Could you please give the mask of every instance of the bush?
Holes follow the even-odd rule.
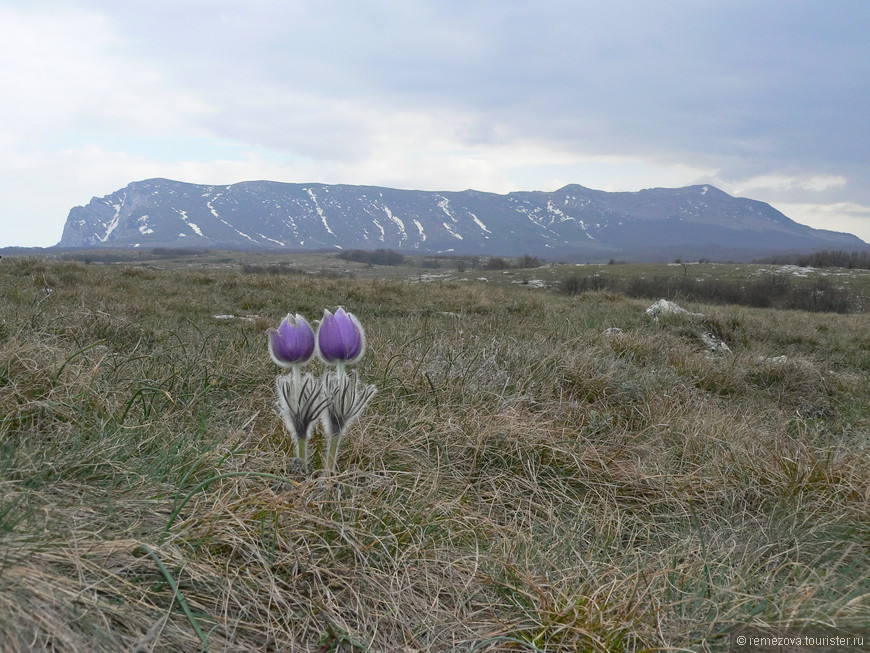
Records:
[[[542,261],[540,258],[526,254],[520,258],[518,263],[518,267],[523,269],[527,269],[539,267],[542,265]]]
[[[526,254],[515,260],[507,259],[500,257],[491,257],[482,265],[482,269],[487,270],[529,269],[542,266],[542,262],[540,258]]]
[[[508,261],[503,258],[499,257],[492,257],[484,264],[482,269],[487,270],[505,270],[512,267]]]

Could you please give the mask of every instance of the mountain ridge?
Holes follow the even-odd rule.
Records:
[[[615,257],[644,259],[644,252],[656,252],[654,259],[680,256],[730,253],[748,257],[777,252],[868,247],[854,235],[815,229],[795,222],[768,204],[747,198],[735,198],[709,184],[672,189],[658,188],[613,193],[570,184],[554,191],[518,191],[502,194],[479,191],[422,191],[363,185],[245,181],[227,185],[205,185],[155,178],[130,183],[120,190],[71,209],[58,247],[190,247],[269,250],[362,249],[390,248],[398,251],[512,256],[524,254],[569,260]]]

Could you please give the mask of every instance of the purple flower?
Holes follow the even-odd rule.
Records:
[[[305,318],[298,314],[294,316],[288,314],[282,321],[277,329],[268,329],[270,355],[274,362],[280,366],[287,367],[304,364],[310,360],[314,352],[315,346],[315,338],[314,333]]]
[[[317,333],[318,346],[322,359],[329,364],[336,364],[353,363],[361,358],[365,349],[365,336],[362,326],[353,314],[345,312],[343,308],[339,308],[334,315],[328,310],[324,310],[324,315]]]

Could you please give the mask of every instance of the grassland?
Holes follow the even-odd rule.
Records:
[[[730,633],[743,626],[870,625],[870,322],[866,313],[834,314],[680,303],[703,317],[673,316],[654,322],[643,311],[651,302],[604,290],[568,296],[552,289],[573,267],[515,271],[381,270],[320,257],[293,261],[305,274],[271,274],[225,260],[116,265],[3,258],[0,269],[0,651],[318,651],[322,652],[726,650]],[[337,478],[296,473],[273,404],[274,367],[266,352],[265,331],[290,310],[314,318],[339,304],[356,313],[367,329],[369,348],[356,371],[380,390],[341,450]],[[673,267],[677,274],[746,275],[755,267]],[[603,274],[648,275],[660,268],[598,266]],[[711,332],[733,353],[711,354],[698,337]],[[850,276],[855,296],[866,296],[865,276]]]

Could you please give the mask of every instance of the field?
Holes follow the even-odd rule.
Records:
[[[634,279],[659,275],[738,280],[774,272],[811,283],[820,271],[719,264],[563,266],[508,271],[370,266],[310,254],[288,261],[265,257],[240,264],[231,257],[108,264],[5,257],[0,269],[0,651],[216,651],[419,652],[728,650],[731,635],[744,627],[870,627],[870,326],[866,308],[870,278],[866,271],[824,273],[849,289],[851,312],[841,314],[698,303],[670,296],[695,315],[648,316],[651,302],[604,287],[567,294],[557,288],[578,271]],[[302,473],[292,460],[274,404],[275,366],[268,357],[265,331],[290,311],[315,319],[340,305],[356,314],[367,330],[368,351],[355,370],[379,392],[341,447],[337,477]],[[731,352],[711,352],[706,333]]]

